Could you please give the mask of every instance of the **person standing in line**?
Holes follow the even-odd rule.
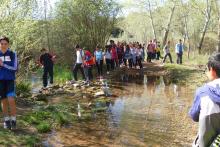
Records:
[[[157,43],[156,54],[156,58],[158,61],[161,57],[161,49],[160,42]]]
[[[43,67],[43,88],[47,88],[48,84],[48,73],[49,75],[50,83],[52,86],[53,82],[53,69],[54,65],[53,61],[55,57],[48,53],[47,49],[43,48],[41,50],[40,63]]]
[[[145,44],[143,44],[142,47],[143,52],[142,55],[142,60],[144,63],[145,59]]]
[[[111,52],[112,62],[111,69],[114,70],[117,66],[118,68],[118,59],[117,52],[115,44],[112,44],[111,47]]]
[[[133,67],[137,68],[136,67],[137,61],[136,60],[137,54],[135,44],[131,44],[130,51],[131,49],[132,61]]]
[[[156,54],[157,44],[157,40],[155,38],[152,43],[153,52],[152,55],[152,59],[156,59]]]
[[[129,64],[129,68],[132,68],[132,56],[131,52],[130,47],[131,46],[128,45],[124,46],[125,51],[123,52],[125,52],[124,57],[124,64],[127,68],[127,61]]]
[[[123,54],[124,56],[123,48],[123,44],[119,42],[118,41],[117,47],[117,49],[118,61],[119,66],[120,68],[123,62]]]
[[[15,95],[16,97],[15,89],[15,85],[16,73],[18,65],[18,62],[16,53],[10,50],[9,47],[9,38],[5,37],[1,37],[0,40],[0,97],[3,115],[4,117],[4,128],[7,129],[16,129],[16,110]]]
[[[92,79],[93,79],[92,68],[94,64],[93,58],[91,52],[88,50],[85,51],[84,62],[84,68],[85,72],[86,82],[89,86]]]
[[[147,58],[147,62],[150,62],[151,64],[152,61],[154,49],[152,44],[152,40],[151,39],[147,46],[147,56],[148,54]]]
[[[167,43],[164,47],[164,54],[165,54],[163,62],[164,64],[168,55],[169,58],[170,60],[170,63],[173,63],[172,58],[170,51],[170,41],[167,41]]]
[[[139,43],[137,50],[137,62],[141,70],[143,68],[142,61],[142,56],[143,52],[142,47]]]
[[[76,48],[76,61],[74,65],[73,72],[74,78],[76,82],[78,79],[77,74],[79,69],[81,72],[82,76],[85,81],[86,79],[85,80],[84,68],[84,64],[83,66],[84,60],[84,52],[80,47],[79,45],[76,45],[75,50]]]
[[[111,47],[108,45],[107,44],[105,48],[106,48],[104,55],[107,68],[107,74],[109,74],[111,69],[112,63],[112,58],[111,51]]]
[[[182,64],[182,58],[184,47],[181,39],[180,39],[178,44],[176,44],[175,51],[177,55],[177,64]]]
[[[94,53],[95,61],[96,61],[96,65],[98,73],[99,78],[104,78],[102,77],[103,75],[103,54],[102,49],[101,51],[99,44],[98,46],[97,44],[96,49]]]

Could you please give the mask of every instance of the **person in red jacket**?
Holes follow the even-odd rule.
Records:
[[[116,46],[113,40],[110,40],[111,52],[112,62],[111,66],[112,70],[116,69],[114,68],[117,67],[118,63],[117,64],[118,58]]]
[[[90,84],[90,82],[93,78],[92,69],[93,64],[94,66],[94,62],[91,52],[88,50],[85,51],[84,62],[84,68],[86,79],[87,84]]]
[[[117,47],[117,51],[118,61],[119,67],[122,65],[123,61],[124,49],[124,45],[119,42],[118,41]]]

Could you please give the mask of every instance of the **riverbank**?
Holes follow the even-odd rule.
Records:
[[[46,134],[44,134],[56,130],[57,130],[63,127],[71,125],[77,122],[86,122],[92,119],[95,113],[102,113],[107,109],[107,105],[113,100],[115,96],[110,94],[107,87],[104,83],[105,81],[92,82],[90,86],[86,85],[83,81],[75,82],[70,81],[63,84],[58,84],[51,87],[45,90],[42,90],[38,93],[32,95],[28,97],[22,97],[25,96],[29,96],[26,94],[22,94],[17,97],[17,104],[18,114],[17,118],[18,122],[18,129],[14,131],[8,131],[1,128],[0,139],[0,145],[20,146],[27,145],[31,146],[36,145],[42,145],[42,141]]]
[[[18,108],[18,130],[13,132],[1,129],[0,140],[1,140],[0,144],[5,145],[12,145],[16,146],[29,145],[31,146],[36,145],[42,145],[42,141],[46,138],[48,132],[54,131],[83,122],[88,123],[93,120],[98,115],[104,115],[110,104],[120,95],[125,92],[120,79],[126,77],[129,82],[129,75],[134,77],[134,81],[139,81],[141,82],[136,84],[142,84],[144,80],[143,76],[141,74],[148,76],[163,76],[164,85],[174,84],[185,85],[190,85],[192,90],[201,85],[205,80],[205,73],[203,78],[201,78],[202,70],[196,66],[192,67],[185,65],[166,64],[165,66],[156,63],[154,64],[144,63],[144,72],[140,72],[140,70],[123,68],[111,73],[110,78],[118,77],[115,82],[111,82],[111,80],[94,82],[92,85],[88,86],[81,81],[73,84],[71,81],[53,86],[47,90],[40,93],[25,97],[23,93],[17,98]],[[108,86],[110,90],[118,91],[114,95],[106,97],[104,92],[105,82],[109,82]],[[185,125],[192,129],[192,126],[188,118]],[[187,113],[184,109],[184,117],[187,118]],[[191,137],[187,138],[191,141]],[[117,75],[122,75],[121,78]]]

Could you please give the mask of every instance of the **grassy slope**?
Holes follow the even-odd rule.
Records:
[[[170,77],[172,81],[172,82],[176,83],[185,84],[193,88],[200,86],[203,84],[208,80],[205,71],[205,66],[208,60],[209,55],[196,55],[189,58],[188,60],[185,54],[183,57],[183,65],[173,64],[165,64],[165,68],[170,72]],[[176,61],[176,56],[172,56],[174,57],[174,61]]]

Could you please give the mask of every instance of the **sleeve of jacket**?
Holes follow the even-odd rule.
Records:
[[[194,101],[192,106],[189,112],[189,116],[194,120],[192,121],[198,122],[199,120],[200,111],[201,109],[200,104],[201,100],[200,96],[199,92],[200,94],[200,89],[198,89],[195,95]]]
[[[4,62],[3,67],[6,69],[12,71],[17,71],[18,63],[17,54],[15,53],[13,53],[13,58],[11,59],[11,63],[9,64],[5,64]]]

